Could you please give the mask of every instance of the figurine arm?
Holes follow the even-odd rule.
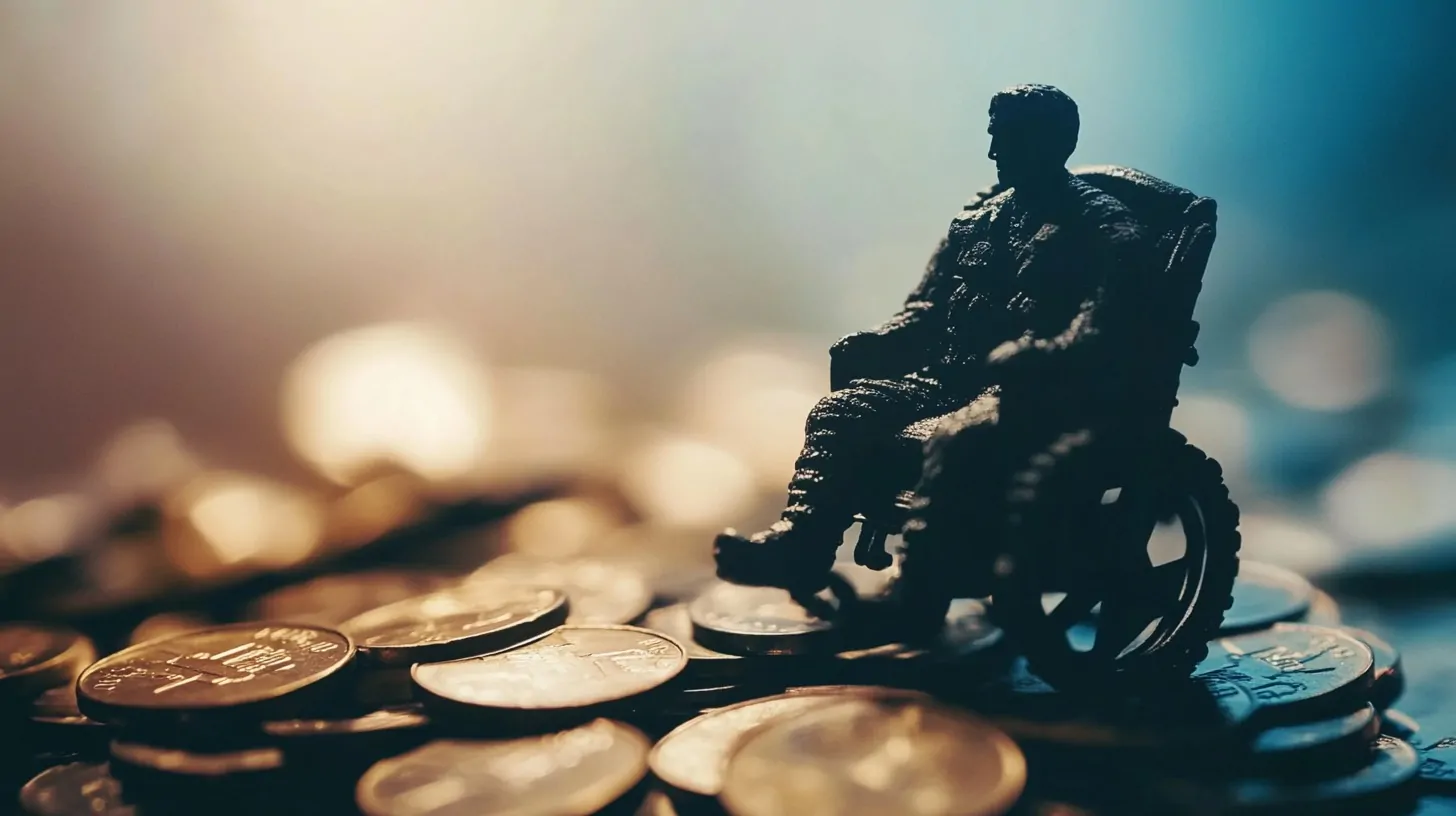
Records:
[[[852,379],[900,377],[927,364],[927,353],[935,348],[943,335],[945,305],[949,295],[944,282],[949,274],[944,272],[953,262],[948,238],[942,240],[933,255],[920,282],[907,298],[901,310],[884,323],[872,329],[846,336],[831,346],[831,389],[845,388]]]
[[[1029,334],[1001,344],[990,352],[987,363],[1000,369],[1004,379],[1014,380],[1039,374],[1051,366],[1076,368],[1089,364],[1106,346],[1108,332],[1123,332],[1140,318],[1134,313],[1141,299],[1138,295],[1149,259],[1146,250],[1145,229],[1127,210],[1121,210],[1115,218],[1103,221],[1095,226],[1093,262],[1101,264],[1103,274],[1092,296],[1084,301],[1066,329],[1052,336],[1038,337]]]

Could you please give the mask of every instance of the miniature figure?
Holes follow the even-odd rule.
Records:
[[[1237,510],[1228,498],[1218,465],[1169,427],[1182,364],[1195,364],[1193,308],[1214,237],[1215,203],[1141,172],[1118,167],[1066,170],[1080,131],[1077,106],[1064,92],[1046,85],[1021,85],[999,92],[990,103],[990,151],[999,182],[959,212],[902,310],[879,328],[843,338],[831,348],[831,393],[812,410],[783,515],[770,529],[747,537],[727,530],[714,543],[719,575],[725,580],[812,592],[823,587],[844,532],[855,520],[863,523],[855,560],[878,569],[890,565],[884,538],[904,529],[904,561],[886,603],[901,637],[938,631],[952,598],[992,596],[998,621],[1047,680],[1057,684],[1137,672],[1188,675],[1217,631],[1237,569]],[[1146,545],[1156,524],[1176,517],[1184,524],[1185,546],[1181,558],[1154,566]],[[1071,629],[1096,627],[1091,649],[1073,648]],[[1046,609],[1044,593],[1066,593],[1059,605]]]

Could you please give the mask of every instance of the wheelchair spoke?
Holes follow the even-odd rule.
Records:
[[[1139,637],[1153,617],[1148,612],[1142,598],[1128,597],[1116,604],[1104,604],[1100,617],[1091,653],[1097,659],[1114,660]]]
[[[1048,619],[1057,631],[1064,631],[1076,624],[1090,617],[1091,610],[1100,600],[1099,594],[1090,589],[1077,589],[1068,593],[1048,615]]]
[[[1187,577],[1187,565],[1183,557],[1152,568],[1153,576],[1150,589],[1156,604],[1162,609],[1171,606],[1181,597]]]

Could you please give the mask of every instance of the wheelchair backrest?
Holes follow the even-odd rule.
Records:
[[[1179,372],[1183,364],[1192,365],[1198,359],[1193,345],[1199,328],[1192,316],[1216,230],[1216,202],[1141,171],[1112,165],[1074,169],[1075,176],[1123,202],[1155,236],[1153,250],[1155,280],[1151,280],[1156,307],[1148,312],[1162,317],[1156,324],[1157,339],[1144,347],[1155,359],[1149,360],[1157,374],[1155,383],[1147,383],[1157,391],[1168,390],[1169,412],[1177,389]]]

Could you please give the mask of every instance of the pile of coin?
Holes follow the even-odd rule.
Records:
[[[330,575],[252,599],[228,622],[191,615],[142,622],[150,636],[103,657],[81,632],[37,624],[0,625],[0,710],[4,777],[24,814],[290,813],[400,816],[504,814],[745,815],[1397,812],[1451,779],[1456,741],[1419,740],[1417,722],[1395,710],[1406,678],[1396,650],[1374,633],[1340,625],[1338,606],[1296,574],[1258,563],[1245,563],[1221,634],[1186,685],[1098,698],[1053,689],[1033,674],[981,600],[954,603],[938,640],[918,644],[859,642],[838,623],[837,593],[796,599],[781,591],[715,583],[690,598],[663,596],[625,563],[587,559],[547,563],[509,556],[457,577],[390,570]]]

